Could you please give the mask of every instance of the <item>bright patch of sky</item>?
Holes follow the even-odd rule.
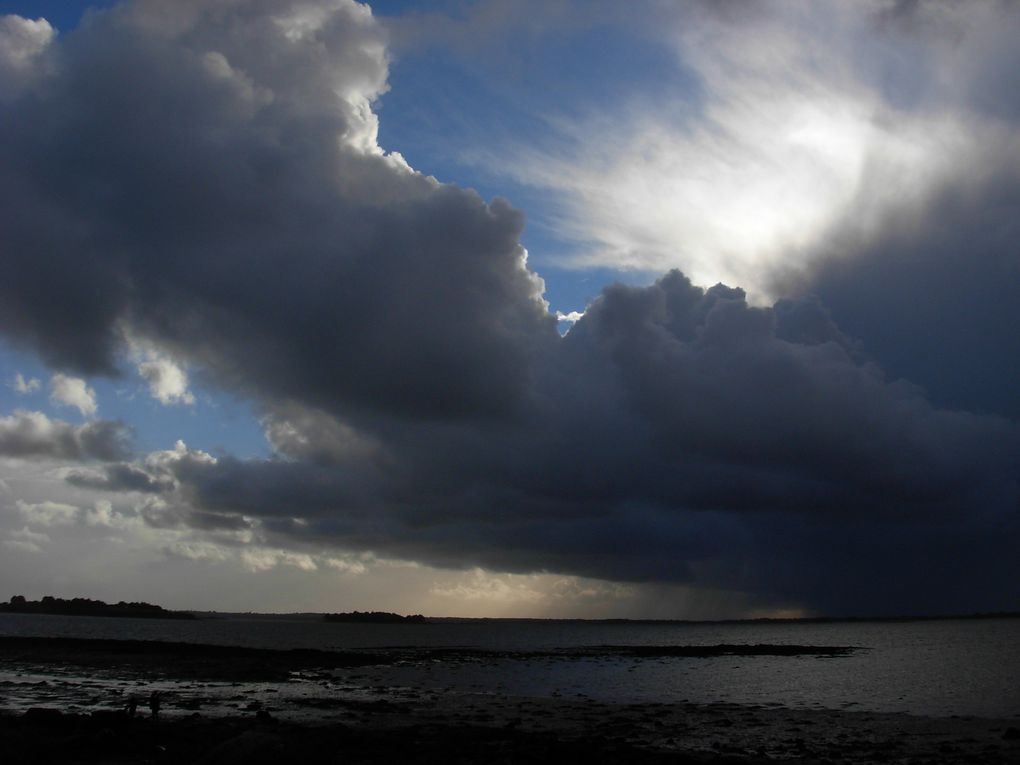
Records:
[[[618,268],[609,263],[592,264],[580,269],[571,264],[593,246],[582,236],[565,236],[562,219],[567,201],[561,191],[513,174],[491,159],[490,152],[520,154],[538,150],[547,155],[565,151],[563,123],[588,122],[607,112],[637,112],[666,99],[673,104],[684,102],[696,109],[701,97],[697,80],[679,64],[669,46],[636,37],[627,28],[611,23],[556,19],[549,29],[522,29],[519,35],[494,34],[472,44],[472,28],[485,24],[470,17],[471,3],[429,4],[430,14],[446,14],[455,27],[408,39],[404,27],[393,26],[394,50],[390,73],[390,89],[377,104],[380,120],[379,143],[386,149],[399,151],[414,168],[445,181],[476,189],[486,200],[500,195],[525,212],[529,221],[521,240],[529,252],[529,263],[546,281],[546,297],[553,311],[581,311],[610,281],[649,284],[660,272],[642,268]],[[403,13],[421,9],[405,2],[373,3],[375,14],[385,22]]]

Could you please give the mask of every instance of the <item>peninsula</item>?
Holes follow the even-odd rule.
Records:
[[[11,598],[8,603],[0,603],[0,613],[22,613],[137,618],[182,619],[192,620],[197,618],[193,613],[185,611],[173,611],[165,609],[160,606],[143,602],[127,602],[121,601],[115,604],[108,604],[104,601],[85,598],[64,599],[47,596],[38,601],[29,601],[24,596],[18,595]]]

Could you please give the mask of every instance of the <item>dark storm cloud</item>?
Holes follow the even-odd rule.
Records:
[[[592,305],[536,379],[532,408],[518,422],[482,433],[477,426],[427,424],[387,431],[385,452],[360,452],[331,460],[180,460],[172,469],[198,507],[255,517],[277,543],[325,543],[453,567],[477,565],[512,571],[552,570],[623,580],[698,582],[755,592],[779,602],[787,596],[827,609],[884,608],[882,578],[922,569],[942,593],[960,589],[952,607],[966,607],[959,566],[1016,568],[1002,559],[983,563],[979,540],[1015,540],[1019,438],[1016,426],[1002,419],[934,409],[914,385],[885,378],[833,324],[816,300],[783,301],[774,309],[748,307],[741,291],[721,286],[702,291],[674,271],[649,288],[611,287]],[[1012,592],[1009,578],[979,595],[991,605]],[[899,588],[895,608],[915,607],[905,595],[910,588]],[[833,556],[858,562],[833,574]],[[321,418],[309,433],[324,432]],[[290,437],[302,442],[299,424]]]
[[[890,373],[923,383],[932,400],[944,406],[997,413],[1020,420],[1020,258],[1020,173],[1000,174],[964,188],[948,188],[939,193],[918,222],[912,215],[895,221],[877,239],[851,245],[850,250],[821,263],[807,278],[806,287],[819,296],[838,320]]]
[[[986,3],[953,5],[911,1],[876,5],[868,10],[870,38],[859,51],[862,61],[873,77],[875,86],[896,105],[913,108],[926,102],[944,100],[950,93],[954,108],[962,107],[990,117],[1016,122],[1020,117],[1020,97],[1016,92],[1014,75],[1020,65],[1020,52],[1014,43],[1020,23],[1015,4],[1007,0],[995,0]],[[875,55],[884,49],[884,55]]]
[[[31,459],[112,460],[125,458],[129,452],[130,431],[122,422],[99,420],[77,426],[60,420],[51,419],[42,413],[19,410],[8,416],[0,416],[0,457],[9,457]]]
[[[532,355],[555,337],[554,323],[538,298],[542,284],[525,268],[518,238],[524,217],[500,200],[488,206],[473,192],[436,184],[376,150],[369,101],[384,89],[386,63],[381,35],[365,9],[352,3],[248,2],[225,8],[190,2],[178,4],[138,3],[96,16],[47,54],[55,72],[35,88],[1,107],[2,219],[6,254],[0,265],[0,322],[11,339],[39,350],[52,365],[85,373],[115,373],[117,346],[125,330],[175,350],[228,386],[258,396],[306,401],[332,411],[383,409],[418,416],[498,415],[512,409],[523,391]]]
[[[209,532],[255,531],[268,544],[336,547],[446,566],[571,573],[620,580],[685,582],[747,591],[765,602],[825,607],[917,610],[920,602],[995,608],[1017,594],[1018,566],[1006,552],[1017,540],[1019,430],[1006,418],[934,407],[920,387],[886,373],[841,321],[841,291],[816,278],[818,298],[788,299],[770,308],[752,307],[737,287],[698,288],[674,270],[649,287],[609,286],[563,339],[556,334],[518,240],[523,216],[502,200],[486,205],[477,195],[418,175],[375,147],[371,100],[385,88],[385,42],[364,9],[349,3],[251,1],[231,4],[139,2],[101,15],[42,53],[46,66],[0,108],[0,225],[6,233],[0,269],[0,326],[11,340],[37,350],[55,367],[112,375],[123,338],[140,338],[208,372],[222,387],[255,400],[276,457],[250,461],[179,450],[69,478],[80,487],[159,493],[139,511],[149,525]],[[890,304],[884,328],[894,333],[903,315]]]

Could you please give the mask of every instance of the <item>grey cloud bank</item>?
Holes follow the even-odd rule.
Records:
[[[910,282],[911,252],[947,266],[922,313],[936,325],[957,273],[973,273],[959,254],[972,224],[985,234],[981,252],[1003,252],[1016,238],[965,215],[934,251],[927,233],[851,258],[811,273],[813,296],[752,307],[740,288],[698,288],[676,270],[647,287],[609,286],[562,338],[519,242],[524,216],[508,204],[426,178],[377,146],[372,102],[386,89],[386,39],[366,8],[350,1],[135,2],[89,16],[80,29],[56,41],[19,22],[4,22],[34,43],[18,42],[19,78],[0,94],[0,228],[6,233],[0,268],[0,326],[10,342],[37,352],[57,371],[115,376],[129,338],[143,340],[258,405],[275,457],[250,461],[186,450],[126,459],[123,425],[100,421],[77,427],[23,411],[0,420],[0,452],[9,456],[107,462],[65,476],[75,489],[148,498],[138,516],[153,527],[185,526],[201,533],[244,532],[278,549],[362,551],[452,568],[559,572],[620,581],[673,582],[745,592],[760,602],[845,613],[1001,609],[1019,596],[1020,438],[1005,360],[986,392],[963,374],[950,410],[933,405],[923,389],[897,376],[923,367],[879,335],[903,321],[895,287]],[[1016,285],[985,271],[1002,324],[983,319],[992,347],[1015,348]],[[968,348],[971,326],[958,317],[947,343],[961,353]],[[830,303],[851,319],[848,333],[826,311]],[[978,407],[987,391],[1005,403]]]
[[[116,460],[128,456],[130,447],[130,431],[122,422],[101,420],[77,426],[60,420],[53,420],[42,413],[19,410],[8,416],[0,416],[0,456],[31,459],[44,458],[78,460]]]

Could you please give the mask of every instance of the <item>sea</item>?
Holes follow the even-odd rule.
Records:
[[[602,622],[504,619],[440,620],[425,625],[328,623],[309,615],[281,616],[216,614],[194,621],[0,614],[0,635],[154,640],[279,649],[359,650],[445,648],[495,652],[496,656],[436,664],[434,660],[402,662],[337,679],[335,691],[411,689],[419,691],[596,700],[609,703],[720,703],[902,713],[940,717],[965,716],[1020,719],[1020,618],[1001,618],[880,621],[691,623]],[[605,646],[692,646],[717,644],[847,646],[858,649],[845,656],[739,656],[638,658],[608,654],[561,658],[527,653]],[[27,702],[29,689],[73,681],[0,667],[0,706]],[[274,693],[280,690],[262,686],[259,692]]]

